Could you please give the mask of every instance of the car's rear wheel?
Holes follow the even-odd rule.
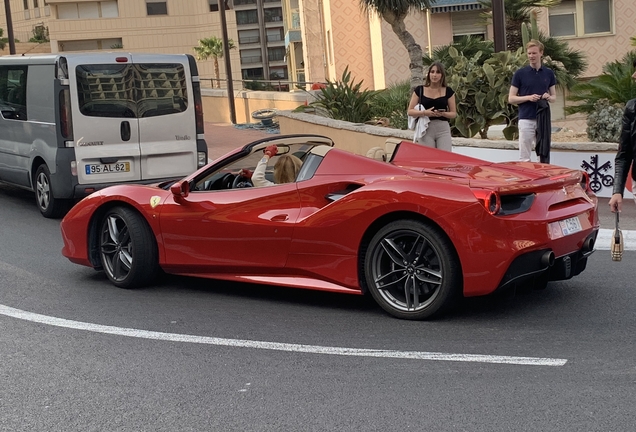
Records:
[[[56,198],[54,196],[51,184],[51,176],[48,168],[45,164],[41,164],[36,171],[35,180],[35,193],[36,203],[42,215],[47,218],[58,218],[62,216],[68,208],[70,201],[62,199]]]
[[[116,207],[107,212],[101,222],[99,237],[100,256],[103,268],[109,280],[118,287],[125,288],[134,288],[148,284],[155,278],[159,270],[157,245],[156,240],[151,229],[143,217],[131,209]]]
[[[438,228],[413,220],[400,220],[388,224],[373,237],[366,252],[365,261],[365,277],[368,288],[374,299],[385,311],[396,317],[406,319],[426,319],[440,314],[450,306],[461,292],[462,281],[461,270],[455,249],[447,238]]]

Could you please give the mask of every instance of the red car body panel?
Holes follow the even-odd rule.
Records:
[[[403,141],[390,164],[335,149],[328,150],[312,177],[306,180],[271,187],[191,192],[185,197],[155,186],[125,185],[107,188],[88,197],[73,208],[62,222],[63,254],[75,263],[96,267],[88,239],[105,208],[115,205],[125,205],[133,208],[146,219],[157,240],[160,266],[168,273],[351,293],[362,293],[360,252],[366,238],[386,221],[402,217],[426,220],[440,227],[453,243],[461,264],[464,296],[484,295],[496,291],[515,259],[530,252],[551,249],[557,258],[581,250],[585,241],[599,229],[596,196],[580,187],[581,172],[550,165],[513,162],[496,164]],[[474,191],[493,191],[501,195],[536,194],[528,211],[507,215],[491,215]],[[562,235],[549,224],[578,216],[582,230],[574,234]],[[182,181],[198,178],[207,167]],[[342,197],[334,201],[327,196],[342,192]],[[211,165],[221,166],[226,158],[220,158]],[[236,158],[238,153],[232,151],[226,159]]]

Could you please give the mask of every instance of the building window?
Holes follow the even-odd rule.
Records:
[[[121,38],[113,38],[111,39],[87,40],[61,41],[57,43],[59,51],[67,52],[74,51],[83,51],[106,50],[119,49],[123,47]]]
[[[282,23],[282,8],[272,8],[268,9],[264,9],[264,18],[265,22],[276,22],[281,21]]]
[[[33,0],[34,6],[34,8],[38,8],[39,7],[38,0]]]
[[[278,47],[274,48],[269,48],[268,51],[268,60],[271,61],[284,61],[285,59],[285,55],[286,51],[284,47]]]
[[[210,12],[214,12],[219,11],[219,0],[208,0],[209,4],[209,8]],[[227,0],[225,2],[225,8],[226,10],[230,10]]]
[[[167,9],[167,2],[165,1],[160,2],[154,1],[149,1],[147,0],[146,4],[147,6],[147,15],[166,15],[168,14]]]
[[[612,0],[563,0],[560,4],[549,9],[549,20],[550,36],[577,37],[596,34],[612,33],[612,11],[613,7]]]
[[[252,68],[250,69],[245,69],[242,71],[243,77],[243,79],[263,79],[264,77],[263,69],[261,68]]]
[[[255,10],[250,10],[246,11],[236,11],[236,20],[238,25],[251,24],[258,24],[258,12]]]
[[[23,0],[23,2],[24,10],[28,10],[29,8],[29,4],[28,0]]]
[[[238,31],[239,43],[240,44],[244,44],[259,43],[260,41],[259,31],[258,29],[255,29],[251,30],[244,30]]]
[[[117,1],[105,1],[101,2],[73,3],[61,4],[57,5],[58,19],[87,19],[110,18],[118,17],[118,10]]]
[[[466,36],[471,36],[479,39],[484,40],[486,36],[486,25],[480,22],[479,17],[479,10],[473,11],[451,12],[451,17],[453,36],[453,41],[455,42]]]

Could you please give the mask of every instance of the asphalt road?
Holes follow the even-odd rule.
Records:
[[[511,299],[489,297],[465,300],[455,312],[435,322],[409,322],[391,318],[371,301],[361,297],[167,276],[155,286],[140,290],[116,289],[98,272],[72,264],[62,257],[59,221],[41,218],[29,193],[0,184],[0,431],[343,431],[632,431],[636,422],[636,313],[633,273],[636,252],[626,252],[622,262],[611,262],[608,250],[592,254],[585,274],[569,281],[550,284],[547,290],[520,294]],[[491,355],[560,360],[560,365],[499,364],[487,362]],[[399,357],[412,352],[445,354],[437,360]],[[308,352],[298,352],[298,345],[309,346]],[[348,356],[335,348],[351,348]],[[323,347],[322,355],[310,350]]]

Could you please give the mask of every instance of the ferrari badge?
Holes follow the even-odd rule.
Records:
[[[157,196],[152,196],[150,200],[150,204],[153,209],[160,203],[161,197]]]

